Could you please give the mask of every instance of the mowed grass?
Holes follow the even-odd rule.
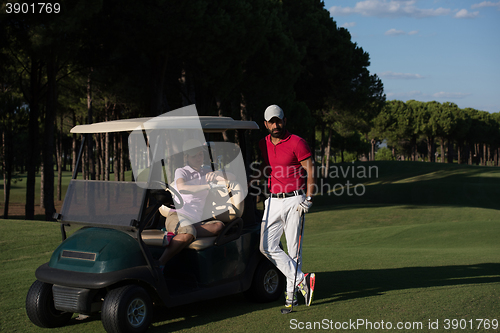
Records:
[[[241,294],[171,309],[159,308],[150,332],[253,332],[294,331],[303,327],[317,330],[373,332],[385,331],[406,332],[496,332],[494,328],[500,317],[500,172],[497,168],[402,162],[380,162],[369,165],[378,167],[378,177],[351,177],[347,179],[353,184],[363,184],[365,192],[362,196],[330,193],[316,199],[312,211],[307,216],[303,242],[304,272],[316,271],[317,281],[315,299],[311,307],[299,306],[290,315],[281,315],[282,300],[268,304],[249,303]],[[50,258],[50,254],[60,242],[59,225],[54,222],[0,221],[0,249],[2,253],[0,277],[0,330],[7,332],[37,332],[50,331],[32,325],[25,314],[24,302],[28,288],[34,280],[34,270]],[[51,331],[56,332],[104,332],[97,315],[85,321],[72,320],[69,326]],[[345,178],[329,179],[330,184],[345,184]],[[369,164],[353,164],[358,168]]]

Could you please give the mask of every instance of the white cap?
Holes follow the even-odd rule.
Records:
[[[276,105],[272,105],[268,107],[267,108],[265,111],[264,117],[266,121],[270,121],[273,117],[277,117],[281,119],[285,118],[284,117],[284,113],[282,109],[278,106]]]

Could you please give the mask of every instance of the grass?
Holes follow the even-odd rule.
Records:
[[[393,332],[495,332],[499,329],[477,329],[481,319],[500,320],[500,204],[499,200],[500,170],[495,168],[404,162],[376,162],[378,177],[366,178],[356,177],[331,179],[332,184],[349,182],[364,185],[364,196],[331,194],[316,198],[312,212],[307,215],[304,240],[304,272],[315,271],[317,276],[315,299],[311,307],[300,306],[290,315],[281,315],[282,301],[266,304],[248,303],[241,294],[170,309],[160,308],[150,331],[155,332],[251,332],[288,331],[302,327],[330,329],[334,331],[357,331],[353,329],[335,329],[335,325],[363,320],[364,325],[358,326],[360,332],[378,332],[382,321],[393,325]],[[0,248],[2,255],[0,277],[0,330],[7,332],[48,332],[31,324],[25,315],[24,302],[28,288],[33,281],[35,268],[47,261],[60,240],[59,226],[55,223],[4,219],[0,224]],[[84,321],[71,320],[71,325],[52,332],[104,332],[98,316]],[[406,329],[395,329],[398,322],[408,325]],[[453,329],[453,324],[466,325],[466,329]]]

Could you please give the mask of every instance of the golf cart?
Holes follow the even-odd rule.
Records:
[[[36,278],[27,295],[26,308],[28,316],[35,325],[47,328],[65,326],[75,313],[87,315],[100,312],[102,323],[107,332],[145,332],[153,319],[153,306],[171,307],[243,292],[253,300],[262,302],[278,300],[284,288],[284,277],[259,251],[261,217],[255,207],[253,196],[247,196],[245,164],[239,147],[230,142],[210,141],[228,130],[259,129],[254,121],[237,121],[227,117],[198,117],[193,105],[159,117],[112,121],[74,127],[70,132],[84,134],[118,132],[129,132],[129,154],[134,178],[132,182],[118,181],[78,180],[76,167],[60,213],[56,214],[57,221],[61,223],[62,242],[54,251],[49,262],[42,265],[36,270]],[[206,166],[233,175],[236,180],[225,180],[214,190],[208,193],[202,216],[224,222],[225,226],[219,236],[198,238],[168,262],[162,272],[158,265],[158,259],[165,249],[164,215],[171,209],[180,209],[184,203],[182,195],[173,187],[173,175],[183,162],[182,142],[193,137],[203,143],[206,150]],[[66,236],[68,229],[76,229],[70,236]],[[82,141],[78,163],[85,145]]]

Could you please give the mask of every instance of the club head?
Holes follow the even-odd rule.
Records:
[[[292,312],[292,309],[282,308],[281,311],[282,314],[288,314]]]

